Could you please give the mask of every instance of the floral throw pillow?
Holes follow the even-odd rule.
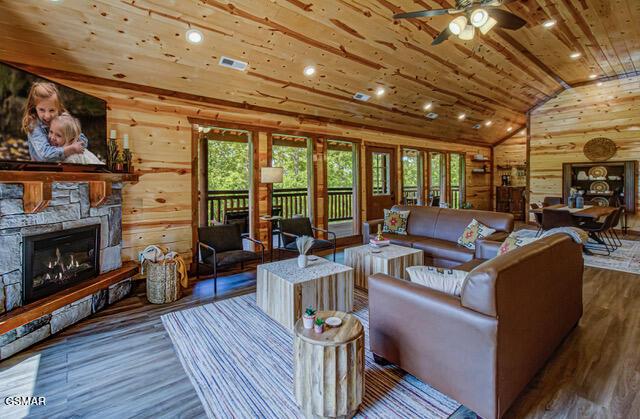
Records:
[[[384,209],[384,219],[383,232],[403,235],[407,235],[407,223],[410,211],[400,211]]]
[[[405,269],[409,275],[410,281],[453,296],[460,296],[461,292],[467,272],[459,270],[438,268],[429,266],[412,266]]]
[[[520,247],[524,246],[538,239],[534,237],[519,237],[511,233],[505,240],[501,245],[498,251],[498,255],[502,255],[510,251]]]
[[[458,243],[468,249],[474,250],[476,240],[487,237],[495,232],[496,230],[482,224],[475,219],[473,219],[463,232],[462,236],[458,237]]]

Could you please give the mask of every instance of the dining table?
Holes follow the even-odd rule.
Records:
[[[565,210],[570,212],[573,217],[577,219],[577,221],[592,221],[596,222],[602,218],[607,216],[616,211],[617,207],[590,205],[586,205],[582,208],[571,208],[563,204],[556,204],[529,210],[529,212],[533,214],[543,214],[543,209]],[[590,232],[588,236],[598,243],[603,245],[607,245],[595,234]],[[585,247],[584,251],[587,254],[592,254]]]

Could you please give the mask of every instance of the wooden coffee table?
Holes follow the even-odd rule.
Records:
[[[367,278],[376,273],[382,273],[403,279],[407,279],[406,269],[407,267],[423,265],[424,256],[422,250],[406,247],[391,244],[380,249],[376,249],[368,245],[364,245],[345,249],[345,264],[352,267],[355,272],[355,286],[362,288],[367,289]],[[376,250],[380,250],[380,253],[374,253]]]
[[[258,307],[283,326],[292,331],[296,321],[301,317],[304,310],[310,306],[317,310],[336,310],[350,312],[353,308],[353,268],[318,257],[304,268],[298,267],[296,258],[261,265],[257,266],[257,291],[256,298]]]
[[[333,316],[342,318],[342,324],[334,328],[326,328],[322,334],[316,334],[313,329],[304,329],[302,319],[298,320],[295,326],[294,389],[296,400],[306,418],[326,417],[337,418],[351,418],[357,411],[362,401],[364,389],[364,329],[359,320],[353,315],[335,311],[323,311],[316,314],[324,319]]]

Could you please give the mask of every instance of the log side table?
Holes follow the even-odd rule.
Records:
[[[334,328],[326,326],[323,334],[316,334],[313,329],[304,329],[302,319],[297,321],[295,327],[294,376],[294,391],[297,402],[306,418],[326,417],[333,418],[351,418],[357,411],[362,401],[364,389],[364,328],[358,319],[353,315],[337,311],[323,311],[316,314],[324,319],[333,316],[342,318],[342,324]]]
[[[256,301],[258,306],[267,314],[290,331],[293,331],[296,320],[300,319],[305,308],[310,306],[318,310],[336,310],[350,312],[353,308],[353,268],[333,262],[317,256],[306,268],[298,268],[296,258],[259,265],[257,269],[257,280]]]
[[[367,289],[367,278],[376,273],[381,273],[407,280],[406,267],[423,265],[424,255],[422,250],[392,244],[378,249],[380,253],[374,253],[375,249],[369,245],[364,245],[345,249],[345,265],[351,266],[354,270],[354,283],[356,287]]]

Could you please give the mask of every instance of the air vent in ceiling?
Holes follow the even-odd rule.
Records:
[[[438,114],[434,112],[431,112],[425,115],[429,119],[433,120],[437,119],[439,115]]]
[[[370,98],[370,96],[365,94],[361,92],[357,92],[353,97],[354,99],[362,101],[368,101]]]
[[[220,59],[219,64],[221,66],[231,68],[236,70],[243,71],[248,67],[248,63],[222,56]]]
[[[479,124],[475,124],[473,127],[473,129],[476,129],[477,130],[481,128],[481,124],[477,123]]]

